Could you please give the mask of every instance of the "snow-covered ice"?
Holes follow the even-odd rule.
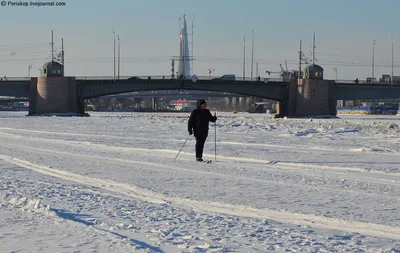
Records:
[[[217,161],[210,164],[194,162],[194,137],[190,138],[175,162],[174,159],[187,137],[187,113],[91,113],[91,117],[26,117],[24,112],[0,112],[0,252],[291,252],[400,252],[400,138],[399,119],[394,116],[342,116],[336,119],[273,119],[266,114],[220,113],[217,125]],[[214,160],[214,124],[210,124],[210,131],[205,150],[205,158]]]

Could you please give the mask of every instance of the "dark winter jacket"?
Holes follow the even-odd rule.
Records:
[[[189,134],[191,134],[193,130],[195,136],[204,136],[204,137],[208,136],[209,122],[216,122],[217,118],[216,116],[212,116],[212,115],[208,109],[201,110],[200,105],[206,101],[200,99],[197,103],[197,109],[193,110],[188,121],[188,130]]]

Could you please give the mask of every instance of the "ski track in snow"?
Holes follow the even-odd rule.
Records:
[[[267,252],[263,250],[257,250],[253,243],[263,244],[271,250],[289,247],[294,250],[299,249],[319,249],[329,251],[340,249],[345,250],[355,250],[364,238],[356,234],[352,235],[335,235],[329,238],[331,245],[324,245],[318,241],[325,240],[325,236],[313,235],[314,231],[308,227],[299,226],[299,231],[265,220],[245,220],[239,218],[200,214],[190,211],[180,211],[166,205],[153,206],[142,202],[136,202],[131,199],[121,199],[99,192],[99,188],[84,189],[80,186],[69,186],[62,182],[51,183],[50,179],[43,179],[38,181],[20,180],[14,182],[20,194],[31,194],[39,190],[45,200],[37,205],[40,201],[15,194],[11,180],[16,177],[1,178],[0,184],[5,182],[11,194],[2,192],[1,207],[6,206],[28,211],[27,215],[13,212],[25,223],[29,222],[33,217],[25,217],[31,214],[38,214],[34,228],[38,229],[41,221],[47,223],[47,231],[55,232],[53,236],[46,234],[47,238],[42,235],[43,240],[49,240],[58,248],[78,250],[89,244],[91,251],[100,252],[143,252],[163,252],[158,245],[171,245],[176,247],[167,252],[176,252],[178,248],[188,248],[190,252],[203,252],[204,250],[222,252],[230,249],[223,244],[236,248],[252,248],[254,252]],[[62,209],[48,208],[44,202],[52,200],[56,200],[55,205],[60,205],[66,202],[71,202],[78,206],[76,211]],[[63,230],[63,240],[57,244],[57,228]],[[13,230],[8,233],[1,234],[0,238],[9,238],[14,235]],[[74,233],[82,236],[65,241],[66,235],[72,238]],[[35,245],[46,244],[36,238]],[[107,215],[99,218],[98,210]],[[21,233],[31,241],[29,233]],[[115,217],[123,219],[123,223],[116,221]],[[18,245],[12,245],[15,250],[22,247]],[[7,248],[7,244],[0,246],[0,249]],[[136,239],[145,233],[141,241]],[[15,224],[15,219],[8,222]],[[7,172],[16,171],[10,168]],[[243,242],[243,237],[249,242]],[[76,222],[75,226],[70,221]],[[116,238],[110,238],[113,234]],[[48,249],[52,246],[47,244]],[[351,239],[350,243],[345,241]],[[291,243],[286,242],[287,238]]]
[[[55,252],[55,248],[63,251],[61,252],[150,252],[164,252],[157,247],[150,245],[146,242],[131,238],[115,231],[115,229],[104,224],[100,224],[97,227],[80,224],[92,224],[92,218],[79,218],[79,214],[70,213],[66,210],[48,209],[42,205],[40,201],[36,199],[29,199],[16,195],[12,195],[0,200],[3,218],[0,222],[0,240],[2,240],[0,247],[0,252]],[[136,237],[146,238],[137,234]],[[15,225],[21,226],[18,230]]]
[[[291,145],[283,145],[260,143],[254,143],[252,142],[248,143],[228,141],[218,141],[218,145],[231,145],[238,146],[261,147],[265,147],[295,150],[298,152],[323,151],[348,152],[362,152],[368,154],[377,154],[369,148],[354,148],[346,150],[344,149],[338,149],[320,146]],[[127,139],[149,141],[156,141],[160,138],[143,137],[145,138],[138,137],[122,136],[98,134],[85,134],[79,133],[59,132],[51,131],[49,132],[37,130],[31,130],[15,128],[5,128],[0,127],[0,130],[15,132],[20,132],[32,134],[33,133],[47,135],[56,135],[72,137],[72,136],[79,137],[90,137],[95,138],[118,139],[125,140]],[[164,138],[163,141],[181,143],[183,140],[172,139]],[[380,153],[380,155],[399,155],[396,153]],[[192,140],[188,140],[189,143],[196,143]],[[4,132],[1,134],[5,134]]]
[[[149,155],[154,155],[154,153],[160,153],[175,154],[178,152],[176,150],[166,149],[150,149],[142,148],[124,147],[112,146],[104,144],[99,144],[91,142],[85,142],[73,141],[58,139],[42,138],[34,137],[30,137],[19,135],[4,133],[0,132],[4,137],[12,137],[22,139],[30,139],[37,142],[45,142],[54,143],[65,144],[77,147],[84,146],[90,149],[95,149],[112,150],[122,152],[143,152]],[[263,164],[268,165],[268,164],[283,168],[292,168],[301,169],[305,168],[318,169],[324,169],[334,171],[345,171],[364,172],[365,169],[353,167],[334,166],[324,165],[318,165],[302,163],[298,163],[290,162],[292,163],[268,160],[256,159],[240,157],[234,157],[224,156],[218,155],[218,158],[226,161],[243,162]],[[387,172],[375,171],[371,171],[371,173],[382,174],[389,175],[387,174],[391,174]],[[204,153],[204,157],[213,159],[214,155]],[[400,174],[392,173],[394,177],[400,178]],[[192,155],[191,153],[181,152],[181,154],[188,154]],[[390,182],[395,182],[394,180],[390,180]]]
[[[283,170],[294,171],[301,174],[318,173],[323,172],[325,177],[327,176],[336,177],[340,176],[342,179],[364,181],[364,182],[385,184],[389,185],[400,186],[400,173],[391,173],[376,171],[372,171],[367,174],[362,173],[366,171],[360,168],[315,165],[309,164],[289,163],[275,162],[267,160],[251,159],[247,158],[235,157],[218,156],[219,160],[226,162],[238,161],[239,162],[244,162],[251,166],[254,169],[267,170],[271,167],[278,168]],[[159,153],[175,154],[176,150],[161,149],[125,148],[92,143],[61,140],[59,139],[37,138],[26,137],[17,135],[5,134],[0,132],[5,137],[28,139],[41,143],[46,142],[53,143],[64,144],[76,147],[81,147],[98,150],[100,149],[108,151],[112,150],[118,152],[140,152],[144,153],[148,156],[154,156],[159,157]],[[181,171],[193,173],[208,174],[231,177],[231,175],[222,174],[206,171],[208,172],[195,171],[175,166],[162,165],[155,163],[144,162],[102,157],[97,157],[94,159],[109,159],[117,161],[147,165]],[[35,150],[40,153],[56,153],[69,156],[71,155],[79,156],[83,158],[88,158],[91,156],[82,155],[59,151],[39,148],[34,148],[26,146],[20,146],[19,148]],[[7,146],[19,147],[16,145],[8,143]],[[212,158],[211,154],[205,154],[205,157]],[[181,151],[181,155],[192,155]],[[185,161],[191,161],[192,159],[186,157]],[[345,172],[360,172],[351,174]],[[371,174],[376,174],[376,177],[371,177]],[[249,180],[253,180],[257,181],[259,179],[253,179],[247,178]],[[381,174],[384,178],[378,178]],[[242,179],[246,180],[246,178],[241,178]]]
[[[19,148],[23,150],[28,149],[39,155],[43,153],[53,153],[70,157],[73,159],[77,158],[86,160],[88,159],[96,161],[103,160],[125,164],[123,163],[142,165],[147,165],[151,166],[151,171],[155,168],[160,168],[161,171],[166,169],[169,170],[184,172],[192,174],[208,175],[228,178],[232,179],[250,181],[287,186],[296,187],[302,189],[306,188],[311,190],[320,191],[328,191],[339,192],[343,194],[348,194],[355,191],[351,189],[331,189],[333,188],[326,189],[317,185],[313,185],[293,183],[282,181],[255,178],[247,176],[235,176],[235,175],[219,173],[214,171],[204,171],[182,168],[175,165],[172,166],[158,163],[142,162],[124,159],[100,156],[86,155],[40,148],[36,148],[25,146],[20,146]],[[374,183],[383,185],[398,186],[400,181],[400,175],[376,172],[374,173],[382,174],[385,178],[378,178],[379,174],[372,178],[368,173],[357,173],[351,174],[342,172],[334,171],[333,172],[324,170],[323,173],[325,178],[329,175],[333,180],[340,175],[341,181],[353,180],[354,181],[369,183]],[[303,168],[299,169],[291,167],[287,167],[278,165],[265,166],[257,163],[251,165],[253,169],[264,171],[273,171],[277,168],[302,174],[305,176],[311,173],[319,173],[314,169],[309,170]],[[382,198],[387,198],[386,196],[379,194],[371,193],[367,192],[362,194]],[[390,196],[390,200],[399,200],[398,196]],[[7,146],[18,147],[13,144],[8,143]],[[41,143],[47,141],[44,139],[38,139]],[[65,143],[64,141],[57,140],[55,141]],[[152,150],[145,150],[149,152]],[[146,169],[143,166],[142,169]]]
[[[167,202],[178,206],[182,205],[191,207],[198,211],[224,214],[250,218],[267,219],[272,219],[284,223],[299,224],[309,226],[311,225],[315,227],[342,230],[348,232],[355,232],[368,235],[387,238],[396,240],[400,240],[400,227],[395,227],[369,223],[364,223],[354,222],[336,219],[331,219],[319,216],[315,216],[284,212],[278,212],[270,210],[260,210],[243,206],[235,206],[221,203],[203,202],[185,199],[166,197],[159,194],[130,185],[123,184],[107,180],[103,180],[91,177],[84,176],[33,164],[29,162],[6,156],[0,154],[0,159],[8,162],[34,171],[40,173],[85,185],[101,188],[112,192],[145,201],[157,204],[164,204]]]
[[[7,242],[0,251],[19,250],[18,234],[34,245],[35,239],[29,232],[36,228],[42,231],[41,239],[36,239],[35,251],[72,251],[76,250],[102,252],[224,252],[232,250],[243,252],[305,251],[310,252],[400,252],[400,224],[398,218],[400,210],[400,172],[394,168],[397,162],[396,148],[400,142],[396,141],[397,129],[385,130],[385,123],[329,121],[330,127],[313,126],[321,123],[298,120],[277,121],[277,126],[267,126],[265,130],[258,128],[264,119],[248,118],[226,130],[233,117],[221,120],[221,135],[228,140],[217,142],[222,153],[216,163],[200,165],[193,161],[191,147],[186,148],[175,163],[173,159],[183,141],[172,136],[159,141],[173,144],[174,148],[154,148],[156,139],[143,137],[148,130],[174,132],[173,128],[186,122],[176,117],[139,116],[132,120],[152,124],[156,129],[137,128],[137,136],[129,137],[109,135],[110,130],[101,128],[116,119],[130,121],[129,117],[110,117],[97,114],[93,118],[69,120],[81,122],[87,120],[99,124],[99,134],[67,132],[79,130],[80,126],[59,118],[44,118],[54,122],[54,128],[47,132],[44,124],[34,119],[28,120],[24,130],[11,127],[21,119],[7,119],[0,123],[0,159],[5,162],[0,164],[0,215],[6,217],[5,222],[0,222],[0,240]],[[358,162],[353,166],[345,161],[336,165],[329,163],[288,162],[284,159],[271,160],[259,158],[264,147],[295,153],[300,159],[312,151],[327,159],[336,151],[343,159],[384,156],[393,163],[385,165],[377,159],[375,167]],[[281,131],[267,136],[280,136],[284,144],[265,144],[252,142],[263,135],[263,131]],[[345,148],[330,147],[331,140],[344,141]],[[311,145],[302,145],[299,138],[316,142]],[[361,135],[349,142],[343,135]],[[395,136],[385,140],[371,134]],[[132,132],[122,123],[121,133]],[[241,139],[234,142],[235,137],[228,138],[232,131]],[[213,153],[206,149],[206,158],[214,158]],[[246,151],[255,156],[235,155]],[[371,139],[382,147],[371,147]],[[296,125],[306,125],[309,130],[302,130]],[[141,147],[146,141],[153,146],[147,148]],[[156,124],[167,124],[165,129],[158,128]],[[29,225],[24,225],[18,220],[25,220]],[[7,226],[13,228],[8,234]],[[132,147],[137,140],[138,147]]]

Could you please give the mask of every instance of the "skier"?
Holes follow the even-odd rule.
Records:
[[[217,117],[212,115],[208,109],[206,109],[206,101],[202,99],[197,101],[197,109],[193,110],[188,121],[188,131],[191,136],[193,132],[196,139],[195,151],[196,149],[196,161],[203,161],[202,157],[203,153],[204,145],[208,135],[209,126],[209,122],[216,122]]]

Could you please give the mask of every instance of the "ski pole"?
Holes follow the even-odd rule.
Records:
[[[217,124],[215,121],[215,162],[217,160],[216,157],[216,152],[217,154],[216,150],[217,146],[216,148],[216,124]],[[214,115],[216,118],[216,113]]]
[[[184,147],[190,137],[190,135],[189,135],[181,148],[178,153],[174,160],[176,160],[179,155],[181,151]]]

